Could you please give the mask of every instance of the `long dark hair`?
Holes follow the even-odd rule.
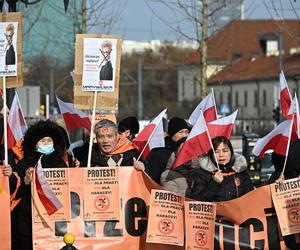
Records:
[[[222,144],[227,145],[231,153],[231,158],[229,163],[234,163],[235,160],[234,155],[233,147],[229,139],[223,136],[218,136],[213,139],[212,140],[213,149],[216,150],[221,143],[224,143]],[[215,160],[214,153],[212,149],[208,152],[208,155],[213,162],[216,163]]]

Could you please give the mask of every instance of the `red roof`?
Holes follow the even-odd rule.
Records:
[[[267,57],[261,56],[256,58],[250,59],[240,59],[236,60],[231,64],[224,68],[216,74],[211,76],[208,81],[210,84],[214,83],[218,83],[220,84],[228,82],[244,81],[258,79],[277,79],[279,76],[279,71],[278,56],[273,56]],[[283,58],[283,64],[285,76],[287,77],[295,75],[300,75],[300,54],[295,54]]]
[[[242,58],[250,58],[254,56],[260,56],[264,54],[260,43],[260,39],[262,36],[271,37],[277,37],[280,29],[282,32],[283,48],[288,54],[291,47],[300,47],[300,20],[234,20],[226,25],[224,28],[211,37],[208,41],[208,60],[212,62],[229,62],[240,54]],[[184,61],[186,63],[199,63],[199,51],[197,51],[188,56]]]

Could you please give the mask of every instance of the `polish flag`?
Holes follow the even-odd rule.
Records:
[[[22,140],[24,137],[25,133],[27,129],[27,125],[23,115],[19,99],[17,92],[15,92],[15,94],[8,117],[7,122],[7,146],[9,149],[15,146],[16,142]],[[2,141],[1,144],[5,143],[4,142],[4,137],[2,137]]]
[[[237,109],[235,112],[230,115],[219,119],[208,123],[207,125],[209,132],[211,138],[214,138],[218,136],[223,136],[229,139],[231,135],[234,125],[238,111]]]
[[[35,186],[40,200],[49,216],[51,215],[63,207],[62,203],[59,200],[55,194],[51,189],[42,171],[42,169],[41,158],[40,158],[35,168]]]
[[[137,136],[134,140],[133,142],[137,148],[141,153],[145,160],[152,148],[164,147],[165,145],[164,137],[163,124],[162,118],[163,118],[167,110],[168,109],[165,109],[146,126]]]
[[[217,114],[213,89],[211,89],[211,91],[198,105],[192,113],[189,118],[188,123],[189,123],[194,126],[196,122],[200,115],[200,111],[202,111],[204,117],[206,122],[208,122],[213,121],[217,119]]]
[[[292,130],[291,141],[293,142],[300,138],[300,134],[299,113],[299,107],[298,100],[296,94],[295,95],[293,99],[287,116],[286,119],[290,120],[293,119],[293,126]]]
[[[280,80],[280,104],[283,117],[285,118],[288,116],[288,112],[289,112],[292,101],[291,95],[283,72],[282,70],[279,76]]]
[[[287,155],[287,150],[290,139],[291,131],[293,122],[291,121],[293,120],[287,120],[282,122],[268,134],[264,137],[258,140],[255,145],[252,152],[255,155],[262,158],[263,157],[265,152],[270,149],[273,149],[275,153],[279,154],[284,156]]]
[[[195,157],[200,156],[206,153],[211,149],[212,149],[212,145],[208,130],[206,124],[202,111],[200,111],[200,115],[198,119],[192,129],[182,147],[178,153],[175,161],[171,167],[176,168],[187,162],[191,160]]]
[[[91,122],[87,114],[86,114],[82,111],[78,109],[76,109],[72,103],[66,103],[62,101],[57,97],[57,102],[65,123],[66,129],[70,132],[80,128],[86,128],[89,132],[91,129]]]

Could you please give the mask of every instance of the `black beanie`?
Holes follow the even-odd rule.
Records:
[[[129,129],[131,134],[138,134],[139,132],[139,123],[136,117],[132,116],[130,117],[129,117],[122,119],[119,123],[118,127],[118,131],[122,133]]]
[[[189,127],[187,123],[184,119],[178,117],[174,117],[169,121],[168,126],[168,133],[170,137],[171,137],[179,131],[183,129],[189,129]]]

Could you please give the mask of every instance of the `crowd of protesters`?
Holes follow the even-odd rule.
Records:
[[[139,125],[136,117],[128,117],[117,124],[104,118],[94,126],[95,142],[92,146],[91,167],[116,166],[133,166],[138,171],[143,171],[157,183],[165,189],[196,200],[205,201],[225,201],[237,198],[254,189],[247,168],[247,162],[244,156],[235,153],[229,139],[223,136],[219,136],[212,139],[213,148],[207,154],[196,157],[176,168],[172,167],[180,149],[188,137],[191,127],[183,118],[173,117],[168,123],[165,118],[163,122],[165,135],[165,147],[153,149],[145,160],[143,159],[132,141],[139,132]],[[23,141],[8,151],[8,162],[3,162],[3,175],[8,176],[11,195],[12,249],[32,249],[31,184],[35,166],[40,158],[43,166],[45,168],[87,167],[88,158],[88,143],[77,149],[71,157],[68,153],[69,143],[67,133],[63,128],[51,120],[38,122],[30,127],[25,134]],[[290,146],[285,175],[285,179],[299,176],[300,157],[297,153],[300,145],[298,140]],[[270,183],[282,178],[282,170],[285,157],[274,153],[272,159],[276,170],[270,179]],[[3,160],[4,150],[2,144],[0,151]]]

